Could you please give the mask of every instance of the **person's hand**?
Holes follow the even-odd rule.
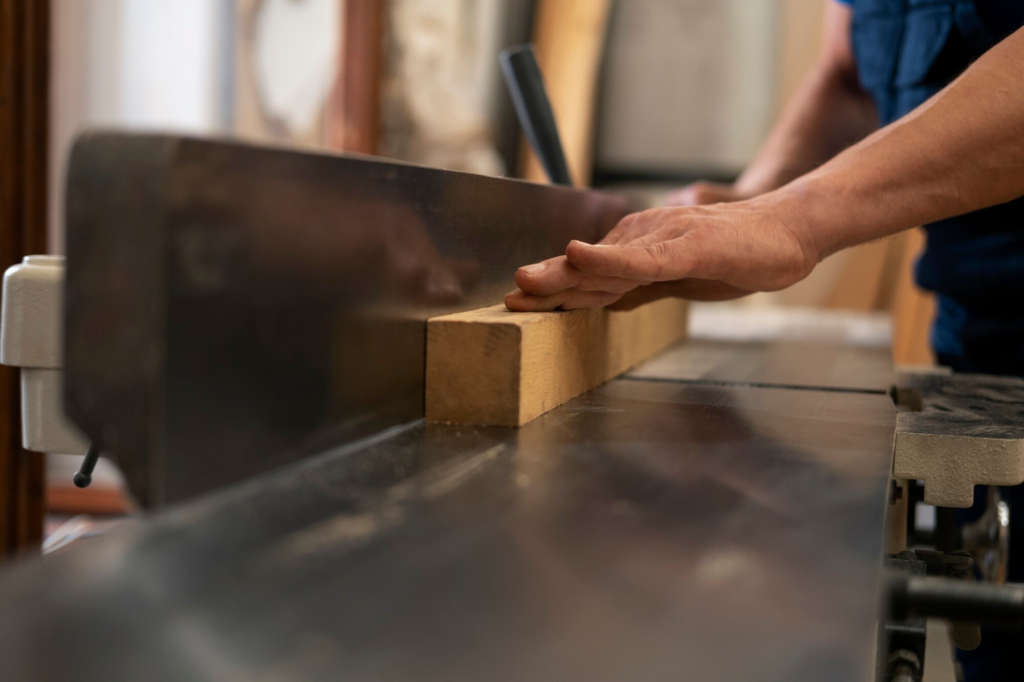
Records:
[[[665,197],[665,206],[700,206],[721,203],[729,203],[751,198],[737,190],[733,185],[728,185],[701,181],[691,184],[671,192]]]
[[[752,200],[699,207],[656,208],[625,217],[597,246],[571,241],[564,255],[518,269],[515,280],[519,288],[506,296],[506,307],[516,311],[538,311],[609,306],[628,308],[671,295],[698,300],[725,300],[754,292],[780,290],[804,278],[818,262],[817,254],[791,201],[767,195]]]

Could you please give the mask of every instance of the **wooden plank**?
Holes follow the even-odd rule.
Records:
[[[130,502],[123,492],[116,488],[99,486],[82,489],[75,487],[69,483],[65,485],[51,485],[47,487],[45,496],[46,504],[46,510],[51,513],[72,515],[85,514],[101,516],[123,515],[131,513],[132,509]]]
[[[919,228],[907,232],[907,246],[902,255],[902,261],[899,267],[891,311],[894,325],[893,334],[893,359],[897,365],[922,365],[929,366],[935,364],[935,359],[930,346],[930,331],[935,312],[935,296],[917,287],[914,281],[914,266],[925,247],[925,232]]]
[[[483,425],[520,426],[567,401],[606,382],[686,336],[687,302],[676,299],[664,299],[629,312],[612,312],[602,308],[542,313],[512,313],[502,305],[429,319],[428,324],[426,394],[426,416],[429,421]]]
[[[376,154],[381,128],[380,93],[383,64],[385,3],[381,0],[343,0],[340,60],[337,79],[327,109],[327,143],[332,149],[368,154]]]
[[[570,172],[575,184],[584,186],[589,185],[591,175],[594,113],[598,79],[612,0],[540,0],[537,6],[534,33],[535,50],[555,116]],[[521,177],[537,182],[547,182],[546,174],[529,145],[524,140],[521,155],[524,160]]]
[[[847,259],[837,280],[822,304],[824,308],[861,311],[875,311],[880,294],[885,266],[890,244],[889,240],[878,240],[851,248]]]
[[[19,262],[25,254],[46,253],[49,94],[50,2],[43,0],[0,0],[0,226],[0,271]],[[25,451],[21,446],[19,374],[15,368],[1,367],[0,372],[0,559],[26,549],[41,547],[43,525],[43,490],[45,473],[43,456]]]

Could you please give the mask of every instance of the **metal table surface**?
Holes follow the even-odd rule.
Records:
[[[64,356],[66,411],[86,436],[117,462],[135,499],[147,509],[179,502],[424,415],[426,321],[430,316],[493,305],[513,288],[516,267],[563,253],[570,239],[599,240],[629,209],[622,197],[353,156],[342,156],[173,136],[100,133],[80,137],[69,161],[67,183],[67,254]]]
[[[631,377],[746,385],[849,390],[885,393],[891,388],[893,381],[892,359],[887,348],[867,347],[813,340],[779,342],[771,341],[733,341],[702,339],[689,339],[629,373]]]
[[[17,566],[0,576],[0,657],[11,680],[524,680],[862,681],[870,679],[885,504],[896,411],[888,397],[877,393],[780,389],[618,379],[516,430],[432,425],[418,421],[163,512],[129,528]]]

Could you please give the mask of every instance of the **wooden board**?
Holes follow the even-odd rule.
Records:
[[[342,6],[341,48],[339,52],[338,75],[328,106],[327,121],[327,146],[338,150],[376,155],[381,129],[381,84],[383,67],[385,31],[385,3],[381,0],[346,0]]]
[[[628,312],[611,312],[602,308],[546,313],[512,313],[502,305],[429,319],[428,325],[426,391],[426,416],[429,421],[483,425],[519,426],[626,371],[686,336],[687,302],[675,299],[665,299]]]
[[[576,185],[585,186],[590,184],[594,113],[600,66],[612,4],[610,0],[540,0],[537,6],[533,41],[540,68],[543,75],[571,175]],[[527,142],[523,140],[521,156],[523,160],[522,177],[537,182],[547,182],[547,175]]]
[[[935,359],[930,343],[930,333],[936,305],[934,294],[921,289],[914,283],[914,265],[925,249],[925,235],[923,229],[914,229],[905,233],[906,244],[898,270],[893,298],[890,308],[893,321],[893,359],[897,365],[935,365]]]
[[[47,196],[49,126],[50,2],[42,0],[0,0],[0,227],[0,271],[21,261],[24,255],[47,253]],[[41,546],[43,527],[44,455],[25,451],[21,445],[21,424],[19,371],[3,366],[0,370],[0,560],[30,549],[37,551]]]

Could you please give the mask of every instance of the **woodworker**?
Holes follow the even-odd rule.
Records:
[[[918,284],[938,294],[938,309],[931,340],[940,363],[959,371],[1024,376],[1024,133],[1024,0],[827,0],[826,43],[819,60],[754,161],[731,187],[699,183],[673,193],[668,206],[625,217],[598,245],[570,242],[565,255],[519,269],[515,277],[519,288],[505,299],[511,310],[547,310],[597,306],[631,307],[665,295],[715,301],[782,289],[806,277],[820,260],[842,249],[926,224],[928,246],[915,271]],[[968,682],[1024,681],[1024,635],[985,632],[979,650],[960,653]],[[1011,505],[1010,581],[1024,582],[1024,485],[1006,489]]]

